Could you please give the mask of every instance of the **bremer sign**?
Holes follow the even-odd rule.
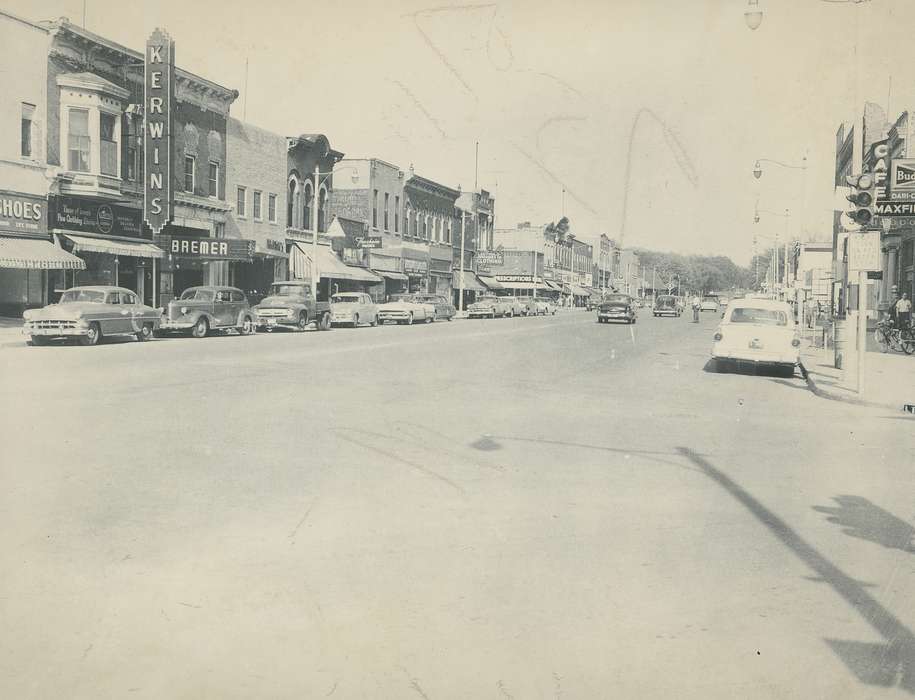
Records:
[[[165,31],[156,29],[147,42],[145,60],[145,98],[144,102],[145,122],[144,138],[145,150],[144,218],[155,235],[159,234],[172,218],[172,120],[171,116],[174,91],[174,43]]]
[[[255,251],[255,241],[247,239],[224,239],[210,238],[206,236],[184,235],[173,235],[164,247],[172,256],[183,258],[194,258],[204,260],[226,260],[249,261]]]

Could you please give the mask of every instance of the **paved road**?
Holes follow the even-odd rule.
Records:
[[[636,326],[598,324],[583,312],[547,318],[455,322],[421,326],[111,344],[95,347],[0,349],[4,411],[0,507],[0,695],[13,698],[608,698],[770,698],[911,697],[915,692],[915,586],[913,432],[907,418],[814,398],[802,380],[704,372],[714,321],[642,317]]]

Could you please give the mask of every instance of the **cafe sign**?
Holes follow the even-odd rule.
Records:
[[[144,139],[145,171],[143,212],[145,220],[156,236],[172,220],[172,105],[174,94],[174,43],[164,30],[156,29],[147,41],[145,59],[145,83],[144,104],[145,120]]]
[[[29,234],[40,235],[47,233],[47,214],[46,210],[47,200],[43,197],[22,193],[0,191],[0,230],[25,235]]]

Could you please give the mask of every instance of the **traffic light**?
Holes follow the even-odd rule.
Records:
[[[866,173],[859,175],[851,175],[846,177],[846,181],[854,190],[846,197],[854,206],[854,210],[847,213],[849,218],[863,227],[870,225],[874,216],[875,194],[875,179],[872,173]]]

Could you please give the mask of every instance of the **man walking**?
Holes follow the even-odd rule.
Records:
[[[896,323],[899,328],[908,328],[910,324],[912,306],[907,293],[904,292],[899,300],[895,303],[896,319]]]

